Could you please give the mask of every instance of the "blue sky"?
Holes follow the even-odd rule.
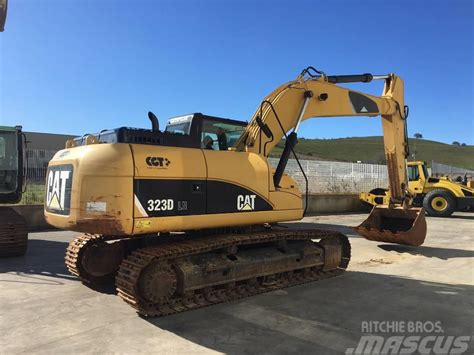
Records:
[[[0,125],[22,124],[27,131],[81,134],[122,126],[148,127],[147,110],[154,110],[163,125],[168,117],[191,112],[197,112],[243,120],[249,119],[263,97],[280,84],[294,78],[305,66],[312,65],[330,74],[383,73],[395,72],[405,80],[406,101],[410,106],[409,133],[421,132],[425,138],[450,143],[455,140],[474,145],[473,108],[473,2],[469,0],[434,1],[289,1],[209,0],[197,1],[93,0],[10,0],[6,29],[0,36]],[[299,134],[309,138],[327,138],[381,134],[380,120],[376,118],[355,118],[333,119],[326,118],[305,121]],[[355,88],[374,94],[381,93],[381,83],[359,85]]]

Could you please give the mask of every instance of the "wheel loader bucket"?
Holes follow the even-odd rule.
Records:
[[[424,208],[410,208],[406,209],[399,207],[388,208],[388,206],[375,206],[366,220],[357,227],[354,228],[358,234],[369,240],[376,241],[416,246],[423,244],[427,231]]]

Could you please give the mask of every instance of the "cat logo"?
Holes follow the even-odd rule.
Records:
[[[65,215],[69,214],[72,180],[72,174],[73,170],[72,165],[66,165],[64,166],[53,167],[49,169],[47,177],[46,196],[45,202],[47,211]]]
[[[240,211],[253,211],[255,208],[255,201],[256,195],[238,195],[237,198],[237,209]]]

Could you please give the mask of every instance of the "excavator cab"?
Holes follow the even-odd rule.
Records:
[[[24,182],[23,167],[23,150],[24,142],[22,130],[20,126],[14,127],[6,127],[0,126],[0,257],[22,256],[26,253],[28,239],[27,226],[24,218],[10,206],[2,204],[14,204],[20,202],[22,195]]]
[[[17,203],[21,199],[23,180],[23,149],[21,131],[21,127],[0,127],[0,203]]]
[[[7,14],[8,1],[6,0],[0,0],[0,32],[3,32],[6,20]]]
[[[410,207],[406,208],[402,207],[394,207],[383,205],[375,205],[365,221],[354,229],[360,235],[369,240],[383,242],[417,246],[423,244],[426,236],[427,229],[425,215],[423,208]]]

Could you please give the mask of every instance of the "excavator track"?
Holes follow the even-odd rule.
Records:
[[[89,286],[101,286],[112,282],[121,262],[129,253],[138,248],[145,246],[149,246],[165,244],[169,241],[183,239],[184,235],[171,237],[170,233],[165,233],[157,237],[156,235],[127,238],[120,236],[93,234],[85,233],[73,239],[69,244],[66,250],[65,259],[65,263],[68,271]],[[193,236],[200,237],[213,234],[224,233],[240,233],[260,230],[264,230],[263,226],[249,226],[244,227],[235,227],[199,230],[192,232]]]
[[[70,273],[78,278],[85,283],[92,287],[104,285],[112,282],[122,260],[132,249],[140,247],[140,241],[145,238],[123,239],[118,236],[108,236],[93,234],[82,234],[70,242],[66,251],[65,259],[65,263]]]
[[[77,277],[82,281],[89,284],[103,283],[110,279],[113,275],[103,275],[99,277],[93,273],[88,272],[82,263],[83,254],[90,248],[92,248],[103,243],[108,239],[104,236],[91,234],[83,234],[71,241],[66,249],[65,260],[66,267],[71,274]]]
[[[122,262],[116,277],[116,284],[118,295],[141,315],[150,317],[163,316],[247,297],[261,293],[340,275],[347,268],[350,258],[350,244],[347,237],[340,233],[320,230],[271,230],[265,231],[236,234],[211,235],[183,240],[135,250]],[[290,243],[300,243],[297,247],[306,260],[297,259],[292,262],[303,262],[304,265],[285,270],[283,263],[270,265],[272,260],[268,259],[269,267],[265,270],[265,262],[254,270],[254,274],[247,278],[237,277],[235,271],[230,271],[215,261],[226,256],[231,260],[239,260],[239,250],[259,246],[272,245],[283,253],[291,253]],[[206,280],[199,283],[198,264],[191,264],[190,259],[205,266]],[[231,272],[224,281],[217,279],[227,272]],[[257,249],[257,258],[262,258],[262,249]],[[223,251],[223,257],[219,256],[219,251]],[[285,263],[292,263],[289,258]],[[319,242],[311,241],[318,238]]]
[[[69,244],[66,250],[65,259],[65,263],[68,270],[71,274],[77,277],[86,284],[93,287],[112,283],[122,261],[130,252],[140,247],[154,245],[165,242],[165,238],[159,238],[155,236],[147,236],[128,238],[123,238],[123,236],[117,236],[93,234],[86,233],[74,238]]]
[[[5,207],[0,207],[0,257],[6,257],[21,256],[26,253],[28,241],[28,233],[26,223],[23,217],[11,208]]]

